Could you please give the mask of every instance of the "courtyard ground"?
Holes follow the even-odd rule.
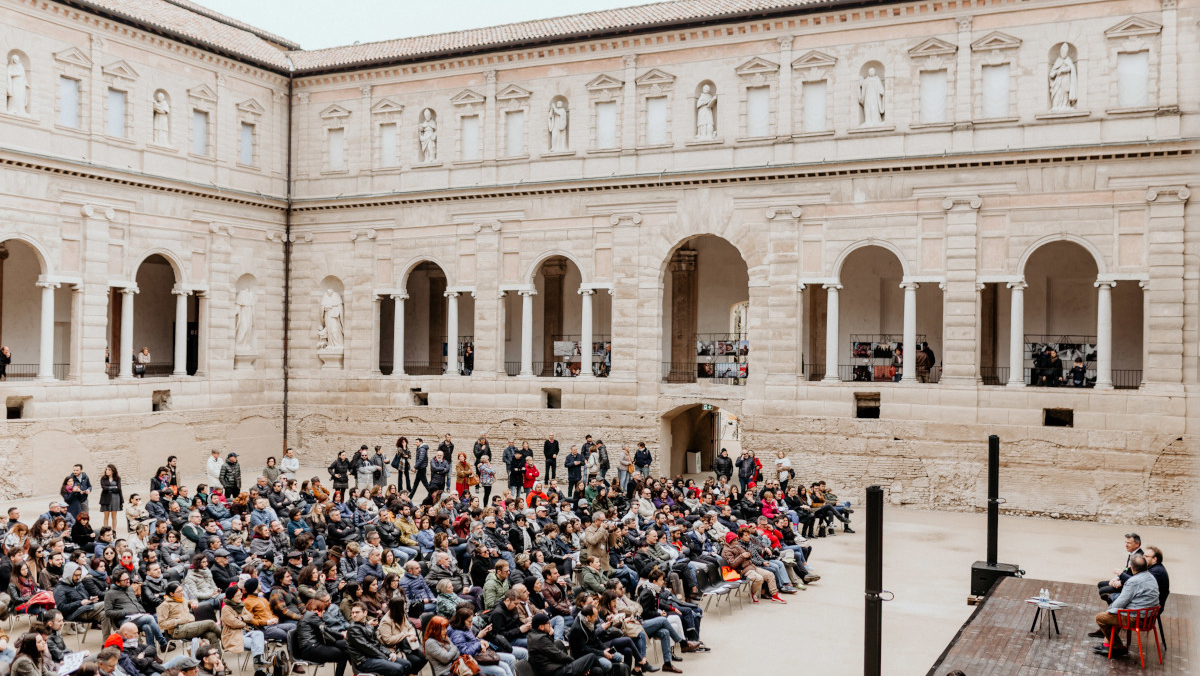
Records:
[[[813,565],[823,578],[801,593],[788,597],[788,606],[762,602],[755,607],[734,599],[731,612],[709,610],[701,634],[713,653],[685,656],[680,668],[690,676],[725,676],[744,673],[783,674],[801,673],[825,676],[848,676],[862,673],[865,508],[858,507],[852,525],[858,533],[813,540]],[[895,600],[883,606],[883,673],[888,676],[920,676],[927,672],[974,609],[966,604],[971,564],[985,556],[985,516],[981,514],[947,513],[888,507],[885,511],[884,588],[895,593]],[[1172,593],[1200,595],[1200,580],[1193,573],[1200,558],[1200,531],[1020,517],[1000,517],[999,561],[1019,564],[1031,578],[1093,584],[1124,562],[1123,534],[1137,530],[1145,543],[1161,547],[1172,579]],[[21,507],[23,520],[30,524],[46,507],[49,496],[4,503]],[[1094,614],[1103,607],[1097,597],[1092,606],[1059,612]],[[325,471],[304,467],[299,476],[325,476]],[[97,651],[101,641],[93,631],[86,647]],[[1096,657],[1097,673],[1104,673],[1103,659]],[[193,487],[200,479],[191,477],[184,483]],[[79,639],[71,635],[67,645],[75,647]]]

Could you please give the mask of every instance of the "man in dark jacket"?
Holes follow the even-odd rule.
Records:
[[[242,485],[241,474],[241,469],[238,463],[238,453],[231,452],[227,456],[225,463],[221,466],[219,478],[226,497],[232,499],[238,496]]]
[[[733,472],[733,460],[729,457],[727,449],[722,448],[719,455],[714,462],[714,472],[718,478],[723,476],[730,480]]]
[[[232,584],[238,580],[241,571],[229,561],[231,553],[226,548],[219,548],[213,553],[214,559],[210,566],[210,570],[213,577],[214,583],[222,593]]]
[[[525,589],[522,584],[508,590],[502,599],[491,612],[488,617],[495,635],[503,636],[510,644],[517,646],[527,639],[527,634],[532,628],[532,623],[522,623],[518,615],[517,609],[521,601],[521,597]]]
[[[137,617],[130,620],[158,644],[159,648],[165,652],[168,643],[160,629],[154,615],[147,614],[144,608],[138,600],[131,584],[132,580],[130,573],[126,569],[119,568],[113,574],[111,579],[112,585],[104,595],[104,613],[113,627],[119,627],[128,618]]]
[[[413,672],[412,664],[405,659],[402,654],[386,650],[378,639],[374,628],[369,625],[367,613],[364,606],[358,602],[351,606],[350,617],[350,624],[345,637],[349,659],[357,673],[368,673],[380,676],[405,676]]]
[[[741,485],[741,491],[743,495],[748,488],[748,484],[754,481],[757,471],[757,467],[754,457],[745,449],[735,464],[738,470],[738,478]]]
[[[568,499],[574,497],[576,485],[582,478],[582,474],[585,463],[585,459],[576,446],[572,446],[569,453],[564,460],[564,467],[567,471],[568,487],[567,495]]]
[[[74,622],[99,622],[103,615],[104,607],[97,597],[89,596],[82,583],[83,569],[71,562],[67,562],[64,566],[64,573],[54,590],[55,607],[62,613],[67,621]]]
[[[417,446],[414,464],[415,474],[415,478],[413,484],[413,494],[415,494],[417,487],[423,485],[428,493],[430,489],[426,474],[429,463],[429,446],[423,442],[422,438],[416,438]]]
[[[589,655],[596,655],[600,668],[606,671],[611,671],[614,662],[621,663],[622,655],[615,653],[604,645],[597,635],[599,617],[595,605],[589,604],[582,608],[567,635],[571,656],[577,658]]]
[[[557,464],[556,459],[559,452],[559,443],[555,438],[554,434],[549,434],[543,445],[543,449],[545,460],[545,469],[543,479],[547,481],[550,479],[557,478]]]
[[[589,654],[574,660],[553,639],[548,614],[538,612],[531,619],[532,628],[528,640],[529,662],[536,676],[587,676],[594,673],[599,674],[600,670],[597,655]]]

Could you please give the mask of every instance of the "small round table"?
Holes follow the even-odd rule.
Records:
[[[1048,638],[1052,636],[1050,624],[1044,623],[1044,618],[1041,614],[1043,610],[1047,611],[1052,620],[1054,634],[1061,635],[1057,621],[1056,611],[1069,606],[1064,602],[1047,599],[1029,598],[1025,602],[1036,606],[1033,622],[1029,631],[1033,632],[1036,628],[1040,617],[1047,628],[1047,632]]]

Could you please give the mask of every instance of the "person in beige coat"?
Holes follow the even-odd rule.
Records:
[[[583,531],[584,549],[589,557],[600,560],[601,570],[606,572],[611,571],[608,548],[609,537],[606,525],[607,518],[604,512],[597,511],[593,515],[593,522]]]
[[[252,613],[244,606],[242,590],[236,586],[231,586],[224,593],[225,600],[220,614],[221,628],[221,645],[224,650],[235,653],[240,653],[249,650],[256,666],[264,665],[265,637],[262,631],[254,629],[247,623],[253,619]]]
[[[190,608],[197,604],[194,600],[190,602],[184,599],[183,588],[178,582],[170,582],[166,588],[164,599],[157,609],[157,616],[159,627],[171,639],[180,640],[198,637],[208,640],[210,644],[215,644],[221,640],[221,635],[216,623],[211,620],[197,621]]]

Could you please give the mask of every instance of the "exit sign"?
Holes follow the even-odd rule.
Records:
[[[709,404],[702,404],[702,410],[706,411],[710,411],[714,409],[713,405]]]

